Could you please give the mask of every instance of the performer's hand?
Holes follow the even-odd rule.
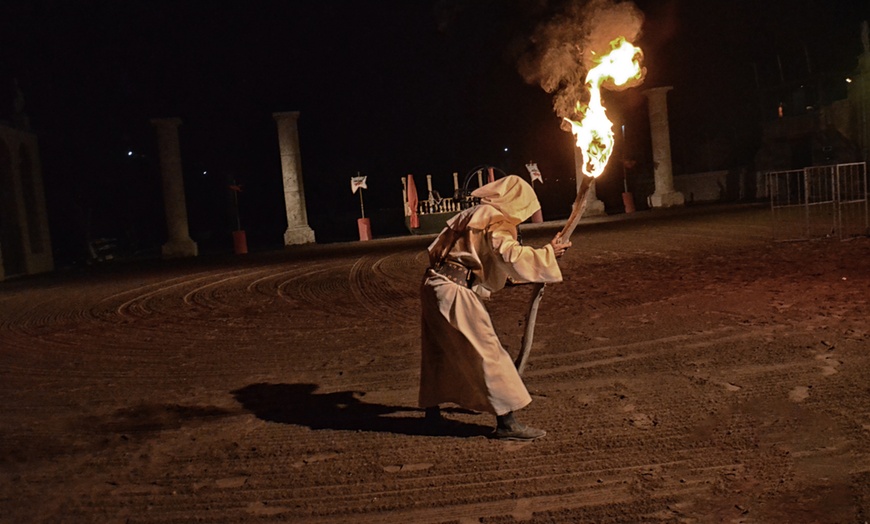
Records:
[[[561,239],[562,233],[558,232],[555,236],[550,243],[552,246],[556,257],[558,258],[562,256],[572,244],[570,241],[563,243]]]

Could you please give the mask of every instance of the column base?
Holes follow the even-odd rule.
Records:
[[[601,216],[606,215],[605,211],[605,207],[604,202],[598,199],[593,200],[587,200],[586,206],[582,216],[585,217]]]
[[[38,254],[30,253],[25,255],[25,265],[27,274],[35,274],[52,271],[54,268],[52,255],[51,255],[50,251]]]
[[[198,247],[196,243],[189,239],[185,239],[183,240],[172,240],[162,245],[161,251],[164,258],[173,258],[197,256],[198,254]]]
[[[673,191],[668,193],[655,193],[649,196],[650,207],[655,208],[664,208],[682,206],[685,204],[685,196],[680,192]]]
[[[315,243],[315,234],[313,230],[306,225],[287,229],[284,234],[284,240],[285,246],[310,243]]]

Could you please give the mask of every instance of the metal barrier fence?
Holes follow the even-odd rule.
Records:
[[[788,171],[776,171],[767,174],[767,185],[773,221],[773,236],[775,241],[806,240],[813,238],[838,238],[842,240],[870,234],[870,207],[868,203],[867,180],[867,164],[861,163],[810,167]]]
[[[774,240],[782,241],[837,237],[841,240],[870,234],[870,207],[868,203],[868,191],[866,162],[809,167],[799,170],[772,172],[767,173],[768,192],[770,197]]]

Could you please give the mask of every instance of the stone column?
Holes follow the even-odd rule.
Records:
[[[648,99],[650,127],[653,155],[655,190],[654,194],[649,197],[651,208],[682,206],[685,202],[684,194],[674,190],[667,104],[667,93],[674,87],[666,86],[645,90],[643,93]]]
[[[301,168],[301,156],[299,146],[298,128],[297,123],[299,115],[298,111],[291,112],[277,112],[272,114],[277,123],[285,201],[285,205],[288,227],[284,235],[284,244],[289,245],[315,243],[315,234],[308,224]]]
[[[849,137],[861,146],[861,159],[870,163],[870,117],[867,112],[870,108],[870,23],[866,20],[861,23],[861,37],[863,52],[858,58],[858,66],[852,80],[848,86],[848,98],[850,106],[852,125],[849,131]]]
[[[34,274],[53,270],[53,258],[38,148],[36,135],[32,132],[10,127],[0,123],[0,191],[4,198],[0,198],[0,243],[6,252],[0,252],[0,281],[6,276],[20,274]]]
[[[597,198],[595,182],[589,188],[586,199],[586,207],[582,216],[585,217],[605,215],[605,207],[603,202]],[[574,161],[575,167],[576,189],[579,190],[582,180],[585,175],[582,170],[583,162],[583,154],[579,147],[574,146]]]
[[[198,256],[198,245],[189,237],[189,230],[179,144],[178,127],[181,123],[180,118],[157,118],[150,120],[156,131],[157,137],[161,169],[165,212],[169,239],[162,247],[162,253],[165,258],[177,257]]]
[[[865,49],[864,53],[858,58],[857,79],[848,85],[848,94],[852,107],[852,116],[856,130],[855,137],[861,148],[861,158],[866,162],[870,162],[870,116],[867,115],[870,108],[870,50]]]
[[[16,160],[22,193],[22,205],[26,218],[27,236],[27,270],[29,274],[51,271],[54,269],[51,239],[47,211],[39,151],[36,136],[30,132],[21,132],[20,137],[21,141]]]

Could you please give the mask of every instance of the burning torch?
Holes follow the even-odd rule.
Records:
[[[640,64],[643,57],[642,50],[628,42],[621,36],[610,42],[611,52],[597,59],[597,65],[588,72],[585,82],[590,94],[590,101],[585,105],[578,102],[575,110],[580,117],[577,121],[566,118],[576,139],[576,146],[581,150],[583,162],[581,179],[571,213],[561,232],[561,242],[567,244],[585,209],[588,192],[597,177],[604,172],[614,146],[613,124],[607,117],[601,98],[601,87],[606,84],[609,89],[623,89],[637,85],[642,81],[646,70]],[[515,361],[516,368],[521,375],[523,372],[531,349],[537,313],[545,285],[541,283],[536,283],[533,292],[520,351]]]

